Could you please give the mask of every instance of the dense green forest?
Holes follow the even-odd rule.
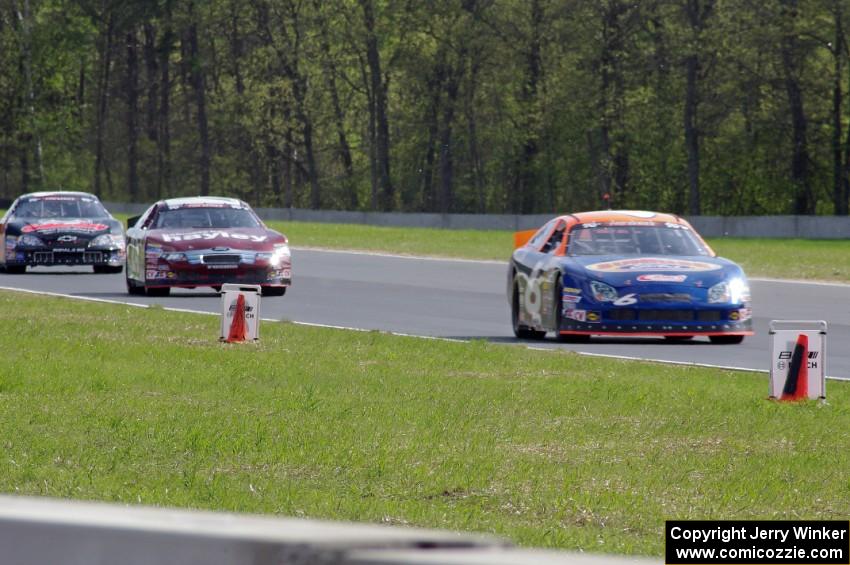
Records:
[[[255,205],[311,208],[490,213],[539,213],[604,207],[662,209],[688,214],[847,214],[850,171],[850,0],[0,0],[0,198],[53,187],[93,191],[106,200],[148,201],[174,195],[215,194],[238,196]]]

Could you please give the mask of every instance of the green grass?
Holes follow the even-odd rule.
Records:
[[[582,357],[566,352],[544,352],[477,342],[465,344],[265,322],[260,344],[218,344],[218,317],[100,304],[1,292],[0,321],[6,329],[0,373],[0,492],[423,526],[495,533],[525,545],[662,555],[664,519],[846,518],[850,511],[850,447],[844,430],[850,428],[850,387],[829,382],[829,404],[788,405],[768,401],[766,375]]]
[[[345,224],[331,224],[300,222],[281,222],[273,221],[267,223],[273,228],[285,233],[294,246],[298,246],[379,251],[401,254],[434,256],[507,261],[513,249],[513,232],[490,230],[451,230],[420,228],[403,228]]]
[[[504,231],[458,230],[447,230],[416,228],[396,228],[355,225],[290,222],[269,222],[273,227],[287,234],[294,246],[380,251],[403,254],[494,260],[508,260],[513,249],[513,233]],[[718,254],[741,264],[749,276],[850,282],[850,240],[749,239],[715,238],[707,240]]]
[[[719,238],[708,241],[717,253],[741,264],[749,276],[846,282],[850,282],[850,240],[755,239],[741,239]]]

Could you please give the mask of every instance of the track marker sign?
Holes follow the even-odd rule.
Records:
[[[778,400],[789,401],[825,398],[825,371],[827,322],[820,320],[772,320],[769,325],[769,333],[771,337],[769,398]]]
[[[223,284],[221,295],[221,313],[220,340],[230,342],[255,341],[259,339],[259,330],[261,291],[261,287],[256,285]]]

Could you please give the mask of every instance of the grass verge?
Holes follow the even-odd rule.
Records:
[[[512,231],[447,230],[416,228],[400,228],[354,225],[293,222],[270,222],[271,226],[288,235],[295,246],[305,246],[390,252],[392,253],[506,261],[510,257],[513,247]],[[750,277],[763,277],[850,282],[850,240],[751,239],[715,238],[708,241],[718,254],[740,263]]]
[[[850,511],[850,455],[844,430],[850,427],[848,386],[830,382],[830,404],[787,405],[767,401],[765,375],[581,357],[567,352],[544,352],[477,342],[465,344],[265,322],[260,344],[229,345],[217,343],[217,317],[0,292],[0,321],[6,329],[0,370],[0,492],[412,525],[496,533],[524,545],[634,554],[662,555],[664,519],[846,518]]]

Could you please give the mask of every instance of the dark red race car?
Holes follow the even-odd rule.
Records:
[[[192,197],[163,200],[153,204],[143,215],[128,219],[126,283],[129,294],[168,295],[172,287],[193,288],[203,286],[219,289],[225,283],[261,285],[265,296],[282,296],[291,282],[291,258],[287,238],[278,232],[267,228],[246,202],[235,199],[215,197]]]

